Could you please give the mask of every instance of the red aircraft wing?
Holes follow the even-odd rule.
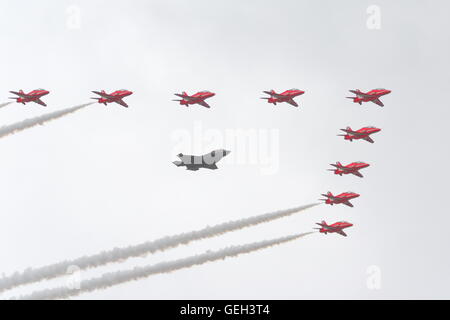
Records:
[[[373,97],[371,95],[364,93],[359,90],[349,90],[350,92],[355,94],[356,95],[360,97],[367,98]]]
[[[210,105],[205,102],[204,100],[201,100],[197,102],[199,104],[204,107],[209,108],[210,108]]]
[[[47,106],[42,100],[38,99],[36,99],[32,100],[32,101],[43,106]]]
[[[354,171],[350,172],[354,175],[358,176],[358,177],[362,178],[363,176],[360,172],[356,170],[357,171]]]
[[[347,200],[343,201],[342,203],[350,207],[354,207],[353,204],[352,204]]]
[[[128,105],[121,99],[117,99],[113,101],[123,106],[124,107],[128,108]]]
[[[293,106],[298,107],[298,104],[292,99],[288,99],[290,100],[286,100],[286,102]]]
[[[175,93],[175,95],[183,99],[190,100],[188,99],[192,99],[193,98],[186,94],[181,94]]]
[[[23,98],[30,98],[33,96],[29,95],[28,95],[22,92],[11,91],[9,92],[17,95]]]
[[[269,91],[262,91],[265,93],[273,97],[278,98],[282,98],[286,97],[284,95],[275,93],[275,91],[273,90]]]
[[[99,95],[104,98],[109,99],[114,99],[114,96],[112,95],[110,95],[104,92],[92,91],[94,93]]]
[[[385,105],[377,98],[373,100],[372,101],[372,102],[382,107]]]

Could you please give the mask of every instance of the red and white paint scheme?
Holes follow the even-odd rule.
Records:
[[[340,134],[337,136],[344,136],[345,140],[353,141],[354,139],[357,140],[361,139],[367,141],[371,143],[375,143],[374,142],[370,136],[370,135],[378,132],[382,130],[381,129],[371,126],[367,126],[369,127],[364,127],[360,129],[355,131],[348,127],[345,129],[339,129],[347,134]]]
[[[346,98],[353,99],[353,103],[358,103],[362,106],[362,102],[372,102],[382,107],[385,105],[379,100],[380,97],[388,94],[392,92],[391,91],[386,89],[378,88],[379,89],[374,89],[369,91],[366,93],[363,92],[358,89],[356,90],[349,90],[350,92],[355,94],[357,96],[355,97],[348,97]]]
[[[10,93],[12,93],[18,96],[19,97],[12,97],[9,99],[15,99],[17,103],[21,103],[25,105],[26,103],[30,102],[34,102],[43,106],[47,106],[40,98],[50,93],[48,91],[44,89],[37,89],[25,94],[23,90],[21,90],[18,92],[14,91],[10,91]]]
[[[360,195],[356,193],[352,192],[345,192],[335,196],[330,192],[327,192],[327,194],[321,194],[328,199],[318,199],[323,201],[327,204],[331,204],[329,205],[338,204],[344,204],[350,207],[354,207],[353,206],[349,201],[350,200],[359,197]]]
[[[320,222],[322,223],[315,223],[321,227],[322,228],[315,228],[313,229],[318,229],[320,233],[325,233],[323,234],[332,233],[337,233],[343,236],[347,236],[347,235],[343,230],[343,229],[354,226],[352,225],[354,224],[344,221],[337,222],[330,225],[329,225],[324,221]]]
[[[99,92],[100,91],[91,91],[96,94],[97,94],[101,97],[100,98],[96,97],[90,99],[94,99],[98,101],[98,103],[104,104],[106,107],[107,103],[112,103],[114,102],[128,108],[128,106],[122,99],[134,93],[130,91],[125,89],[120,89],[122,90],[117,90],[113,92],[110,94],[107,93],[103,90]]]
[[[301,95],[305,93],[304,91],[297,89],[290,89],[278,94],[273,90],[269,91],[262,91],[265,93],[271,96],[269,97],[263,97],[260,99],[265,99],[269,103],[276,105],[277,103],[286,102],[292,105],[293,106],[298,107],[298,104],[292,99],[294,98]]]
[[[201,91],[194,94],[190,96],[185,92],[184,91],[180,94],[176,93],[174,94],[182,99],[174,99],[173,101],[181,102],[180,103],[180,105],[184,105],[187,107],[190,105],[194,104],[198,104],[206,108],[210,108],[210,105],[203,101],[214,96],[216,94],[206,90],[205,91]]]
[[[341,162],[336,162],[336,164],[329,164],[334,167],[336,168],[334,169],[328,169],[329,171],[333,171],[336,175],[340,175],[341,176],[344,174],[352,174],[361,178],[364,176],[358,171],[362,169],[369,167],[369,164],[362,162],[354,162],[349,164],[345,166],[340,163]]]

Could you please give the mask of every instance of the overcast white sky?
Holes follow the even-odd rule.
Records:
[[[246,243],[311,230],[315,222],[347,220],[355,224],[346,237],[316,234],[282,246],[235,258],[163,275],[80,296],[79,299],[174,299],[429,298],[449,298],[448,215],[448,120],[450,113],[445,95],[449,90],[449,1],[441,1],[101,1],[4,1],[0,1],[0,34],[3,46],[0,52],[0,104],[8,99],[10,90],[44,88],[52,92],[43,99],[49,107],[14,104],[0,110],[2,125],[89,101],[91,90],[129,89],[135,93],[126,99],[129,109],[116,105],[93,105],[67,117],[0,140],[0,252],[1,272],[9,273],[120,246],[125,246],[222,222],[317,201],[324,191],[340,192],[351,190],[361,194],[352,207],[321,205],[299,215],[169,251],[81,273],[83,280],[108,271],[174,259],[233,244]],[[254,164],[239,164],[231,157],[219,163],[219,170],[190,172],[171,164],[177,153],[203,153],[223,146],[238,154],[225,134],[239,130],[261,130],[263,137],[255,143],[258,150],[268,151],[276,170],[269,173],[260,156]],[[185,90],[189,93],[206,89],[217,93],[209,101],[212,109],[182,107],[171,101],[173,93]],[[284,104],[275,107],[260,99],[262,90],[284,90],[295,87],[307,92],[297,99],[300,109]],[[349,89],[369,90],[382,86],[393,92],[382,98],[384,109],[369,103],[360,106],[345,98]],[[374,145],[363,141],[346,142],[335,134],[348,125],[356,129],[370,124],[383,129],[374,136]],[[365,178],[335,176],[325,170],[337,160],[346,163],[359,160],[372,164],[363,172]],[[4,292],[3,298],[65,283],[63,278]],[[380,11],[381,30],[367,28],[368,8],[374,4]],[[374,276],[380,280],[378,290],[366,285]],[[190,135],[183,148],[175,137]],[[253,144],[242,152],[251,155]]]

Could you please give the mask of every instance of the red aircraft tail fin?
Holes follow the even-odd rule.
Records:
[[[188,94],[184,91],[181,93],[185,96],[188,96]]]

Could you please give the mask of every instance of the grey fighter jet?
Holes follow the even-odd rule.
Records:
[[[172,162],[178,167],[185,166],[187,170],[197,171],[201,168],[210,169],[214,170],[218,168],[216,164],[224,157],[231,152],[223,149],[218,149],[206,154],[201,156],[189,155],[184,155],[181,153],[177,155],[180,160]]]

